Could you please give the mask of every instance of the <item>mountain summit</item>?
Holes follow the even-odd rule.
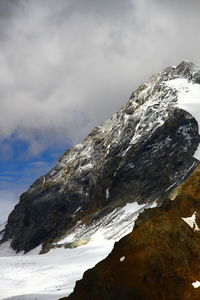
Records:
[[[197,159],[193,157],[198,146],[200,139],[198,132],[198,124],[193,115],[184,109],[184,101],[200,83],[200,69],[190,62],[183,62],[176,67],[170,67],[151,77],[149,81],[133,92],[126,105],[109,119],[93,129],[86,139],[81,143],[66,151],[53,169],[33,183],[27,192],[21,195],[20,200],[10,215],[2,238],[1,243],[11,240],[11,246],[14,250],[27,252],[43,243],[43,252],[46,251],[62,237],[73,232],[78,226],[83,228],[76,234],[83,235],[91,228],[90,233],[95,231],[95,225],[104,220],[106,215],[119,211],[127,203],[135,203],[144,207],[155,203],[161,203],[166,196],[197,166]],[[107,218],[105,226],[109,227],[114,218]],[[109,239],[113,234],[111,229]],[[122,223],[127,221],[125,217]]]

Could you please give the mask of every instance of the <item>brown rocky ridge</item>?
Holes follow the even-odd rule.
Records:
[[[160,207],[145,210],[139,217],[136,222],[133,231],[116,243],[113,250],[106,259],[99,263],[92,269],[85,272],[83,279],[77,282],[73,293],[68,297],[62,298],[69,300],[159,300],[200,300],[200,287],[195,289],[192,283],[200,280],[200,170],[200,164],[188,179],[177,188],[163,203]],[[193,219],[182,219],[193,216]]]

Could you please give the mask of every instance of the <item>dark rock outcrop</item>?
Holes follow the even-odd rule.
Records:
[[[116,243],[112,252],[106,259],[99,263],[92,269],[85,272],[83,279],[77,282],[74,292],[68,297],[63,299],[74,300],[112,300],[116,299],[121,300],[200,300],[200,288],[194,288],[192,284],[200,279],[200,170],[200,164],[191,176],[175,191],[171,197],[174,200],[168,199],[163,203],[161,207],[149,209],[143,212],[139,217],[132,232],[117,243]],[[187,218],[193,215],[195,222],[189,226],[183,218]]]
[[[110,119],[95,128],[82,143],[66,151],[57,164],[49,173],[39,179],[20,198],[20,202],[10,214],[2,242],[12,239],[11,245],[16,251],[23,250],[28,251],[42,243],[49,244],[66,231],[73,228],[78,220],[91,219],[104,208],[119,202],[127,202],[150,203],[156,199],[160,201],[191,172],[198,162],[193,155],[199,143],[198,125],[195,119],[187,112],[176,107],[177,101],[177,90],[168,86],[166,82],[172,79],[183,78],[196,82],[200,75],[200,71],[196,69],[194,64],[184,62],[176,67],[170,67],[154,76],[145,84],[140,86],[132,95],[126,106],[124,107]]]

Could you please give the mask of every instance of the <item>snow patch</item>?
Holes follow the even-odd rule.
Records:
[[[11,243],[11,241],[6,241],[8,242],[5,242],[1,244],[0,245],[0,257],[3,257],[16,256],[21,254],[18,254],[12,249],[10,245]]]
[[[8,242],[5,242],[1,244],[0,245],[0,258],[3,257],[9,257],[25,255],[27,256],[30,255],[38,255],[42,249],[42,245],[37,246],[37,247],[25,254],[24,255],[24,251],[16,252],[12,249],[10,245],[11,245],[11,241],[6,241]]]
[[[75,214],[79,211],[81,210],[81,206],[80,206],[75,210],[74,214]]]
[[[94,236],[96,240],[97,235],[102,236],[104,239],[113,241],[115,242],[120,240],[124,236],[132,231],[134,223],[138,216],[140,212],[141,212],[146,208],[152,208],[157,205],[156,201],[150,204],[144,204],[140,205],[136,202],[128,203],[122,207],[118,207],[108,214],[97,221],[95,221],[89,225],[84,225],[78,224],[75,230],[71,234],[67,234],[64,238],[56,243],[58,245],[70,243],[81,244],[82,241],[86,241],[90,243]]]
[[[110,150],[110,145],[111,147],[110,143],[107,147],[106,155],[109,154]]]
[[[72,243],[74,241],[75,233],[71,233],[71,234],[67,236],[55,244],[61,245],[67,243]]]
[[[193,230],[194,228],[194,231],[200,231],[200,230],[197,224],[196,223],[196,212],[194,212],[192,216],[187,218],[182,218],[182,220],[188,224]]]
[[[199,288],[200,286],[200,282],[198,281],[194,282],[192,284],[194,288]]]
[[[4,232],[7,222],[6,222],[2,224],[0,224],[0,240],[3,238]]]
[[[107,188],[106,191],[106,200],[110,199],[109,198],[109,188]]]
[[[139,211],[146,206],[145,204],[141,204],[141,205],[136,202],[132,202],[134,203],[127,203],[123,208],[123,210],[126,215],[131,213]]]
[[[125,256],[123,256],[120,258],[120,262],[124,262],[125,260]]]
[[[196,120],[198,123],[199,128],[200,126],[200,84],[194,83],[184,78],[179,78],[171,80],[170,80],[164,83],[169,87],[170,87],[174,89],[178,92],[178,102],[176,106],[190,113]],[[200,144],[193,156],[197,159],[200,160]]]

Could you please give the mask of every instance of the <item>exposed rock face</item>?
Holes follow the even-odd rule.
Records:
[[[103,261],[96,265],[93,269],[86,271],[82,280],[77,282],[74,292],[68,297],[63,299],[76,300],[98,300],[102,299],[107,300],[121,299],[132,300],[200,300],[200,287],[195,289],[192,283],[200,280],[200,190],[200,164],[189,179],[175,191],[175,201],[168,200],[163,203],[161,207],[149,209],[143,212],[139,217],[132,233],[125,237],[116,244],[111,254]]]
[[[8,218],[8,224],[2,241],[12,239],[11,246],[15,249],[28,251],[47,240],[52,241],[64,232],[73,227],[79,219],[91,219],[99,213],[106,207],[114,208],[116,203],[128,202],[150,203],[156,199],[159,201],[184,179],[187,174],[196,166],[197,161],[192,157],[199,143],[198,125],[195,119],[187,112],[176,107],[177,101],[177,91],[164,83],[169,80],[179,78],[185,78],[197,83],[200,77],[200,72],[193,64],[184,62],[176,67],[171,67],[152,77],[146,84],[142,85],[134,92],[126,105],[110,119],[93,129],[85,140],[64,153],[55,167],[47,174],[36,181],[27,192],[21,195],[20,201]]]

